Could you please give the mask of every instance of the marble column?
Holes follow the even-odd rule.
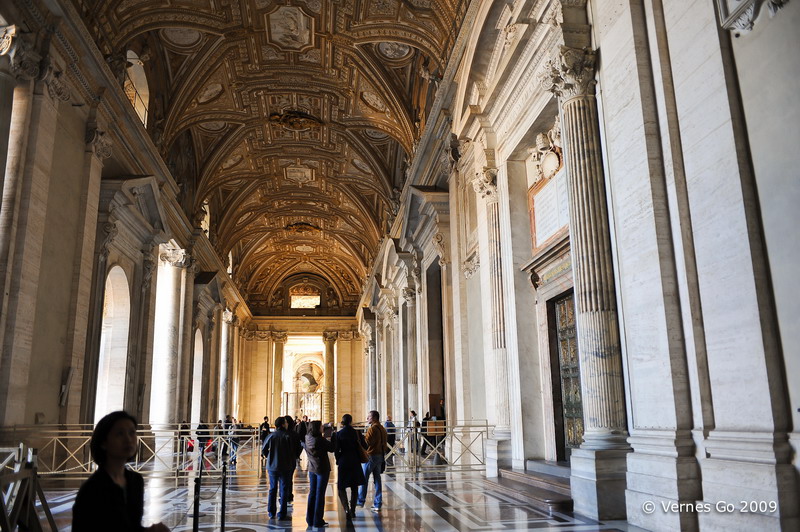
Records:
[[[324,332],[323,337],[325,346],[324,373],[324,391],[322,399],[323,400],[322,417],[322,422],[335,422],[334,402],[335,386],[335,345],[338,338],[338,333],[334,331],[332,332]]]
[[[181,336],[182,282],[182,265],[185,258],[185,250],[161,246],[159,257],[159,269],[157,278],[154,346],[153,351],[153,367],[151,383],[151,396],[150,423],[156,425],[177,423],[177,403],[179,396],[177,392],[179,368],[178,366]]]
[[[232,415],[230,401],[231,378],[230,367],[231,358],[230,345],[230,332],[233,315],[230,310],[224,309],[222,316],[222,325],[220,346],[219,397],[219,409],[220,417],[224,419],[228,414]]]
[[[181,420],[190,420],[191,414],[191,404],[195,399],[191,397],[192,383],[193,385],[194,329],[195,320],[194,311],[194,280],[197,268],[195,259],[190,254],[194,242],[191,240],[184,262],[183,295],[183,316],[181,336],[181,352],[180,357],[178,413],[177,417]]]
[[[9,138],[13,108],[14,91],[17,85],[17,77],[12,73],[11,52],[17,30],[16,26],[7,26],[0,30],[0,45],[0,190],[2,190],[6,162],[9,146]]]
[[[272,335],[274,346],[273,381],[273,409],[272,416],[273,424],[275,419],[282,415],[281,406],[283,387],[283,382],[282,377],[284,357],[284,348],[287,338],[287,332],[273,332]]]
[[[487,257],[481,257],[481,261],[487,265],[485,271],[488,277],[488,294],[490,301],[489,312],[491,343],[492,350],[491,363],[486,366],[490,369],[490,377],[495,383],[495,439],[510,439],[510,412],[508,378],[508,366],[505,331],[504,290],[501,261],[500,219],[496,179],[498,170],[491,168],[484,168],[482,172],[478,172],[472,182],[474,190],[483,201],[488,237]]]
[[[412,287],[407,287],[402,290],[402,295],[406,303],[406,318],[405,343],[407,362],[406,366],[407,372],[407,397],[409,402],[418,400],[418,363],[417,340],[417,312],[416,308],[417,290]],[[399,419],[410,415],[408,410],[412,408],[416,411],[420,411],[420,405],[404,404],[405,411],[401,413]]]
[[[577,339],[580,367],[584,424],[584,440],[579,450],[572,453],[572,486],[576,512],[604,519],[625,517],[625,487],[626,455],[629,451],[616,297],[597,105],[595,94],[595,53],[590,49],[579,49],[562,46],[558,54],[547,63],[541,79],[544,87],[558,97],[562,113],[562,129],[568,186],[571,250],[576,310]]]
[[[376,371],[376,343],[374,339],[370,338],[367,343],[365,351],[365,355],[367,359],[367,378],[368,394],[366,407],[369,411],[377,408],[377,394]]]

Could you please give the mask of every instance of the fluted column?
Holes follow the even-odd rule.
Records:
[[[223,418],[232,413],[230,404],[231,372],[230,333],[233,316],[230,310],[225,309],[222,315],[222,325],[220,346],[219,399],[219,415]]]
[[[176,393],[178,382],[178,365],[181,335],[180,323],[182,303],[181,296],[182,292],[181,279],[183,262],[185,258],[185,251],[181,249],[162,248],[159,258],[159,269],[157,277],[156,298],[155,329],[153,355],[153,367],[151,383],[151,409],[149,417],[151,424],[165,424],[176,423],[181,420],[176,419],[178,394]]]
[[[510,437],[510,411],[508,379],[508,360],[505,335],[504,286],[502,274],[501,259],[500,220],[496,180],[497,170],[493,168],[485,168],[478,173],[472,183],[475,191],[482,200],[484,204],[488,238],[488,245],[486,258],[490,304],[490,329],[492,353],[492,363],[487,365],[491,378],[495,384],[495,436],[501,438]]]
[[[417,329],[416,325],[417,315],[416,305],[417,293],[416,288],[409,287],[402,290],[402,295],[406,303],[406,333],[404,341],[406,347],[407,367],[407,387],[408,385],[407,396],[409,402],[418,400],[418,376]],[[409,415],[408,410],[412,405],[406,404],[404,406],[405,411],[399,414],[399,418]],[[420,405],[413,405],[414,410],[420,410]]]
[[[335,422],[334,404],[335,382],[335,372],[334,353],[336,340],[338,339],[338,332],[324,332],[323,337],[325,345],[324,374],[324,385],[322,418],[323,422]]]
[[[609,227],[596,100],[594,93],[595,53],[589,49],[576,49],[562,46],[559,56],[548,63],[544,83],[560,100],[563,115],[561,132],[565,138],[565,151],[568,181],[571,251],[574,276],[578,349],[580,361],[585,433],[582,448],[589,449],[627,448],[627,434],[619,333]]]
[[[562,46],[556,56],[548,62],[540,79],[546,89],[558,97],[562,112],[562,131],[568,183],[571,257],[573,270],[577,334],[584,426],[584,442],[571,455],[571,484],[576,512],[600,519],[625,518],[626,459],[628,451],[622,366],[609,228],[596,98],[594,94],[595,54],[591,49],[579,49]]]
[[[273,332],[272,336],[274,344],[273,386],[273,406],[272,421],[282,415],[281,406],[283,387],[282,372],[283,368],[284,350],[285,343],[287,339],[287,332]]]
[[[191,416],[191,403],[197,399],[191,397],[194,347],[194,325],[195,321],[194,310],[194,280],[197,267],[195,260],[187,253],[184,260],[183,299],[183,316],[181,336],[181,346],[179,380],[179,400],[177,417],[181,420],[189,420]],[[190,251],[193,242],[189,245]]]

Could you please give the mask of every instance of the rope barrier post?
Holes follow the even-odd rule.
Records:
[[[204,465],[205,443],[203,440],[199,458],[199,475],[195,478],[194,499],[193,524],[193,532],[199,532],[199,517],[201,517],[200,511],[200,496],[202,476]],[[198,442],[200,442],[199,434],[198,436]]]
[[[227,463],[224,462],[222,472],[222,493],[221,516],[221,532],[225,532],[225,525],[226,503],[226,495],[227,473]]]

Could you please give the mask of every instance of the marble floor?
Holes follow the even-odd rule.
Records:
[[[332,529],[394,531],[487,531],[492,530],[631,531],[639,530],[623,522],[602,523],[571,514],[548,515],[524,501],[494,490],[481,473],[439,473],[422,475],[384,474],[384,502],[380,514],[370,511],[372,492],[371,484],[366,507],[358,509],[355,520],[348,525],[338,503],[332,478],[326,494],[326,520]],[[226,494],[226,531],[257,532],[272,530],[307,530],[305,518],[308,481],[305,472],[297,470],[294,487],[295,499],[290,520],[282,521],[270,520],[267,515],[267,499],[268,479],[264,477],[230,478]],[[162,521],[174,532],[192,531],[193,488],[177,486],[171,481],[148,480],[146,486],[144,525]],[[199,531],[217,531],[221,529],[221,487],[219,479],[207,478],[201,493],[201,514]],[[56,490],[46,490],[47,500],[60,530],[69,531],[76,489]]]

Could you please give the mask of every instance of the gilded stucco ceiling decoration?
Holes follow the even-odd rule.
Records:
[[[252,302],[264,301],[287,276],[305,272],[326,278],[342,297],[343,310],[357,303],[360,287],[393,214],[393,189],[402,188],[406,161],[424,127],[436,87],[432,80],[443,70],[466,7],[465,0],[171,0],[112,0],[105,2],[73,1],[102,52],[111,60],[130,49],[143,58],[151,89],[149,132],[165,157],[191,157],[195,164],[171,165],[196,169],[191,176],[175,176],[182,185],[182,202],[191,219],[205,202],[210,210],[210,238],[222,257],[233,254],[235,280]],[[173,148],[181,140],[181,151]]]

